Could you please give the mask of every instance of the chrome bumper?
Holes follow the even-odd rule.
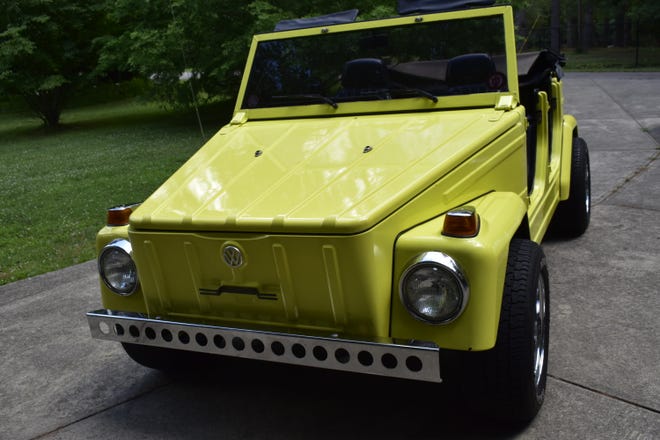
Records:
[[[103,310],[86,313],[93,338],[160,347],[314,367],[431,382],[441,382],[438,347],[432,347],[360,340],[309,336],[184,323],[145,318],[137,314]]]

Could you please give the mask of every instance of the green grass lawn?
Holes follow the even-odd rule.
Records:
[[[566,55],[567,59],[566,70],[587,71],[627,71],[631,70],[640,71],[660,71],[660,47],[640,47],[638,53],[634,47],[621,48],[613,47],[611,48],[593,48],[586,52],[579,53],[573,49],[566,49],[561,51]]]
[[[86,261],[95,257],[94,243],[96,232],[104,225],[106,207],[143,200],[204,143],[193,112],[167,112],[156,106],[132,101],[124,102],[78,108],[62,115],[63,128],[56,132],[44,132],[39,120],[20,114],[0,113],[0,161],[2,168],[0,175],[0,285]],[[202,109],[205,135],[209,139],[230,117],[228,105]]]

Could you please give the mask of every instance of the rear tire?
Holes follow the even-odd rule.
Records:
[[[591,205],[591,190],[589,154],[586,142],[581,137],[575,137],[573,140],[569,197],[567,200],[560,202],[554,215],[551,227],[552,233],[564,237],[571,238],[581,236],[587,229],[590,221]]]

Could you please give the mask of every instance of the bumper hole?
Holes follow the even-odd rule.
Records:
[[[99,329],[102,334],[107,335],[110,333],[110,327],[106,322],[102,321],[100,321],[98,327]]]
[[[373,363],[374,359],[371,353],[370,353],[366,351],[360,351],[358,354],[358,361],[364,366],[371,366]]]
[[[349,363],[350,359],[350,355],[349,353],[346,349],[340,348],[335,351],[335,357],[337,361],[343,364]]]
[[[306,350],[304,346],[298,343],[297,343],[292,346],[292,353],[293,353],[295,357],[300,359],[305,357],[306,353]]]
[[[190,341],[190,337],[187,333],[183,331],[179,331],[178,336],[179,341],[184,344],[188,344]]]
[[[153,328],[149,327],[148,327],[146,328],[145,329],[145,335],[149,340],[153,340],[156,339],[156,333]]]
[[[395,356],[389,353],[385,353],[381,358],[382,364],[385,368],[389,369],[393,369],[397,367],[398,363],[398,362]]]
[[[271,349],[274,354],[278,356],[282,356],[284,354],[285,350],[285,349],[282,343],[278,341],[275,341],[271,343]]]
[[[226,342],[225,338],[221,335],[217,334],[218,335],[215,335],[213,340],[216,347],[220,349],[224,349],[226,346]]]
[[[245,346],[245,342],[239,337],[235,337],[233,338],[232,339],[232,345],[237,351],[241,351],[244,350]]]
[[[123,336],[125,332],[125,331],[122,325],[118,324],[115,324],[114,327],[115,334],[118,336]]]
[[[130,326],[129,327],[129,334],[133,337],[137,338],[140,336],[140,332],[138,328],[136,326],[132,325]]]
[[[251,341],[251,346],[254,352],[258,353],[262,353],[263,352],[265,348],[264,344],[261,340],[257,339],[255,339]]]
[[[163,329],[161,332],[161,338],[167,342],[171,342],[173,340],[173,336],[171,332],[167,329]]]
[[[195,335],[195,339],[198,345],[203,347],[207,345],[208,344],[208,340],[206,336],[202,333],[198,333]]]
[[[320,361],[324,361],[328,358],[328,354],[325,348],[324,348],[320,346],[315,346],[313,349],[313,355],[316,359]]]
[[[416,356],[409,356],[406,360],[406,365],[410,371],[414,372],[418,372],[422,370],[423,363],[422,363],[421,359]]]

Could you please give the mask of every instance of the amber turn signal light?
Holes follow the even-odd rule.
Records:
[[[479,217],[474,207],[470,206],[464,206],[451,210],[446,214],[442,230],[442,234],[448,236],[462,238],[467,238],[474,237],[478,234],[480,225]]]
[[[138,204],[131,204],[129,205],[123,205],[112,207],[107,210],[107,226],[123,226],[128,225],[130,216],[133,211],[140,205]]]

